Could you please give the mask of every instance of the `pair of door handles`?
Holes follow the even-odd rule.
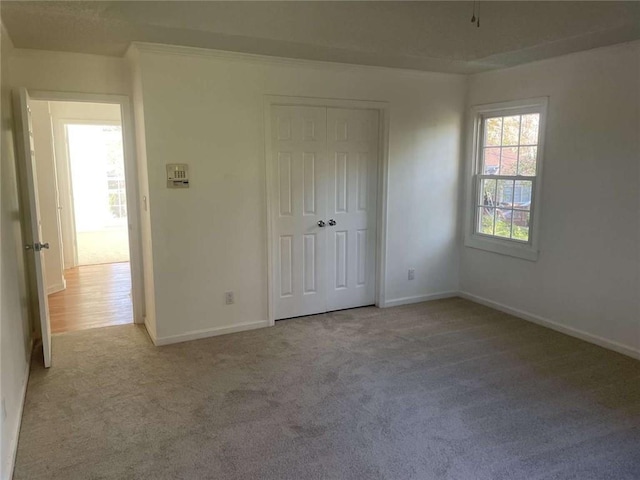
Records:
[[[48,242],[44,243],[37,242],[32,245],[30,244],[25,245],[25,249],[28,250],[33,250],[37,252],[41,251],[43,249],[49,249],[50,247]]]
[[[320,219],[317,223],[319,227],[325,227],[326,225],[325,221],[321,220]],[[337,223],[334,219],[330,219],[328,222],[328,225],[331,226],[335,226]]]

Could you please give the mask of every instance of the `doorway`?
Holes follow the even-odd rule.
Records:
[[[270,157],[268,165],[270,184],[271,249],[273,316],[275,320],[376,304],[378,220],[378,199],[380,120],[378,109],[291,105],[270,105]]]
[[[76,262],[78,266],[129,262],[129,245],[127,227],[126,191],[122,138],[122,129],[120,124],[103,122],[78,124],[79,123],[64,123],[71,176],[71,195],[73,199],[73,212],[75,232]]]
[[[49,249],[45,251],[44,269],[50,316],[51,333],[55,334],[90,328],[130,323],[134,322],[130,253],[123,136],[121,109],[119,104],[62,101],[31,100],[31,108],[38,193],[43,235],[49,241]]]

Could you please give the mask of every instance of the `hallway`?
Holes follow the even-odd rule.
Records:
[[[79,266],[65,271],[66,287],[64,291],[49,295],[49,303],[51,330],[54,334],[106,326],[127,324],[133,322],[133,311],[132,307],[130,266],[129,262]]]

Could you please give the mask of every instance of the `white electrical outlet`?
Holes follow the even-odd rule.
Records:
[[[230,305],[230,304],[234,304],[234,293],[231,291],[227,292],[225,292],[225,304]]]
[[[416,269],[412,268],[408,270],[408,280],[414,280],[415,278],[415,270]]]

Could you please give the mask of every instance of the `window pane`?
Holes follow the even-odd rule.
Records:
[[[513,223],[514,227],[517,226],[524,227],[528,227],[530,211],[524,210],[514,209],[513,214]]]
[[[516,147],[501,148],[501,154],[500,175],[516,175],[517,171],[518,148]]]
[[[514,208],[529,210],[531,205],[532,191],[532,181],[516,181],[514,189]]]
[[[523,241],[529,241],[529,235],[530,212],[520,211],[514,211],[513,228],[513,233],[512,238]]]
[[[497,192],[496,196],[497,202],[497,206],[507,206],[511,207],[513,200],[513,192],[514,182],[511,180],[498,180],[497,187]]]
[[[495,208],[481,207],[480,206],[479,224],[478,228],[480,233],[489,235],[493,235],[494,229],[494,224]]]
[[[536,176],[537,147],[520,147],[519,152],[518,175],[529,176]]]
[[[483,179],[481,182],[480,201],[479,199],[481,205],[490,206],[495,206],[497,181],[490,179]]]
[[[489,113],[481,117],[482,131],[479,148],[480,159],[474,174],[481,176],[477,186],[474,210],[476,222],[475,233],[518,242],[528,242],[530,238],[529,228],[533,196],[533,188],[537,174],[537,159],[541,117],[541,113],[531,113],[527,107],[521,111],[513,110],[505,116],[490,116],[495,114]]]
[[[507,117],[503,117],[503,126],[502,145],[518,145],[519,141],[520,127],[520,116],[511,116]]]
[[[489,118],[485,120],[484,131],[485,131],[484,146],[500,146],[501,141],[502,129],[502,117],[496,117],[494,118]]]
[[[498,174],[500,163],[500,148],[485,148],[483,158],[483,168],[482,173],[486,175],[493,175]]]
[[[520,140],[520,144],[525,145],[536,145],[538,142],[539,120],[539,114],[535,113],[536,114],[528,114],[522,116],[521,130]]]
[[[497,236],[507,238],[511,238],[511,219],[513,211],[509,209],[501,209],[496,209],[495,234]]]

